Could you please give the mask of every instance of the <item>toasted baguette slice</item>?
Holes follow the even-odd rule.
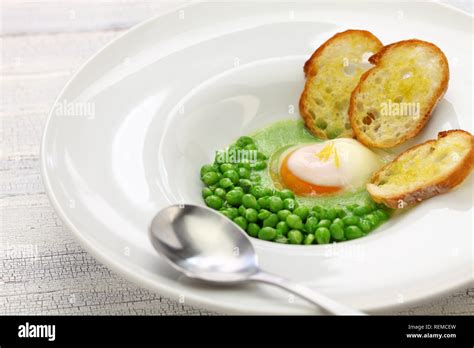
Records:
[[[404,208],[439,194],[445,193],[462,182],[470,173],[474,165],[474,138],[470,133],[461,130],[440,131],[437,140],[431,140],[413,147],[404,152],[373,175],[372,179],[367,185],[368,192],[376,202],[383,203],[392,208]]]
[[[349,102],[351,93],[357,84],[361,75],[371,66],[367,61],[368,57],[383,47],[382,43],[370,32],[361,30],[348,30],[335,35],[318,48],[304,66],[304,70],[307,80],[299,102],[300,113],[308,129],[316,136],[323,139],[342,137],[353,137],[353,132],[349,121],[348,112]]]
[[[352,127],[358,140],[367,146],[383,148],[389,148],[402,143],[418,134],[429,119],[434,108],[447,89],[449,77],[449,71],[448,62],[445,55],[438,47],[431,43],[413,39],[399,42],[386,46],[368,60],[376,66],[363,74],[357,86],[352,93],[350,103],[349,114]]]

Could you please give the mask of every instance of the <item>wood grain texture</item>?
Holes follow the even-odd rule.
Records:
[[[39,172],[39,144],[46,116],[58,93],[80,64],[128,27],[157,13],[177,5],[176,3],[151,1],[39,1],[31,2],[6,0],[2,2],[2,34],[0,38],[1,56],[0,72],[1,76],[0,134],[1,143],[0,162],[0,314],[145,314],[206,315],[212,312],[190,306],[145,290],[123,279],[101,264],[81,248],[56,215],[45,194]],[[406,314],[474,314],[474,287],[400,313]]]
[[[3,35],[28,35],[33,32],[52,33],[77,32],[104,30],[120,30],[127,29],[145,19],[157,13],[162,13],[190,1],[172,1],[134,0],[72,0],[62,1],[38,0],[32,1],[2,0],[3,22],[2,29]]]

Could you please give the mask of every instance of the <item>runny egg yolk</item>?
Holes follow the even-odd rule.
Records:
[[[337,139],[303,146],[285,153],[281,159],[279,173],[282,184],[292,190],[295,194],[304,196],[334,193],[348,189],[360,187],[366,183],[373,172],[380,167],[381,161],[376,154],[353,139]]]

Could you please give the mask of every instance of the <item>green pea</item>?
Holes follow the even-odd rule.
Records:
[[[243,188],[239,186],[234,186],[236,187],[231,187],[231,189],[237,190],[243,193],[244,192]]]
[[[262,197],[257,200],[258,206],[259,204],[261,208],[268,209],[269,207],[269,203],[270,197],[266,196],[264,197]]]
[[[302,220],[306,220],[309,214],[309,208],[305,206],[300,206],[296,208],[295,208],[293,212],[293,214],[295,214],[299,216]]]
[[[256,197],[257,199],[261,198],[265,196],[265,188],[259,185],[255,185],[250,189],[250,193]]]
[[[264,220],[263,221],[263,226],[266,227],[276,227],[276,226],[279,221],[279,219],[277,215],[275,214],[271,214],[269,217]]]
[[[213,194],[213,192],[210,188],[206,187],[205,186],[202,190],[202,196],[204,199]]]
[[[222,199],[225,199],[226,195],[226,191],[224,189],[220,188],[216,188],[214,191],[214,195],[215,195]]]
[[[241,167],[239,168],[238,169],[238,173],[239,177],[245,179],[249,179],[250,177],[250,170],[246,168]]]
[[[247,228],[247,221],[243,216],[239,216],[233,219],[233,221],[240,227],[244,230],[248,229]]]
[[[253,168],[256,170],[262,170],[266,168],[267,164],[265,161],[261,161],[260,160],[256,161],[253,165]]]
[[[207,164],[203,166],[202,166],[200,170],[200,174],[201,178],[207,173],[210,172],[215,172],[216,170],[216,169],[213,165]]]
[[[231,180],[232,179],[227,178],[222,178],[219,182],[219,186],[224,189],[232,188],[233,184]]]
[[[355,203],[353,203],[346,206],[346,207],[349,211],[353,212],[355,208],[357,208],[359,205]]]
[[[260,209],[259,213],[258,214],[258,219],[260,220],[264,220],[268,218],[271,214],[271,212],[265,209]]]
[[[257,159],[260,160],[266,160],[267,158],[267,156],[261,152],[259,150],[257,153]]]
[[[253,144],[254,142],[254,141],[251,137],[247,136],[241,136],[236,142],[236,146],[242,148],[249,144]]]
[[[341,218],[342,218],[347,215],[346,211],[342,207],[338,206],[336,207],[335,208],[336,212],[338,217]]]
[[[308,245],[309,245],[313,244],[315,240],[315,236],[312,234],[308,234],[304,239],[303,244]]]
[[[342,219],[341,218],[337,218],[333,220],[332,224],[338,225],[342,228],[346,227],[345,226],[345,225]]]
[[[353,212],[355,215],[362,216],[367,214],[371,211],[370,207],[366,205],[361,205],[363,206],[359,206],[355,208],[354,208]]]
[[[235,168],[235,166],[233,164],[229,163],[224,163],[219,166],[219,167],[222,173],[225,173],[227,171],[236,169]]]
[[[350,215],[345,217],[341,220],[345,223],[344,224],[348,226],[353,225],[355,226],[359,224],[360,220],[360,217],[354,215]]]
[[[247,208],[249,209],[246,209],[245,215],[244,215],[247,221],[250,222],[256,222],[258,219],[258,214],[257,210],[252,208]]]
[[[216,172],[212,171],[213,172],[208,172],[203,175],[202,180],[204,183],[205,184],[209,186],[212,185],[216,184],[219,180],[219,176]]]
[[[212,196],[208,196],[205,200],[206,205],[209,206],[209,207],[217,210],[221,208],[223,204],[223,200],[217,196],[215,195],[210,195]]]
[[[231,207],[232,208],[227,208],[226,210],[228,213],[230,218],[233,219],[237,217],[238,215],[239,217],[239,213],[237,208]]]
[[[279,211],[278,210],[277,214],[280,220],[285,221],[286,221],[286,219],[291,213],[290,211],[286,209],[283,209]]]
[[[253,144],[249,144],[244,147],[244,150],[253,151],[257,150],[257,146],[256,145],[252,143]]]
[[[389,214],[385,211],[381,209],[376,209],[378,210],[375,210],[374,214],[378,217],[381,222],[385,221],[389,219]]]
[[[287,198],[283,200],[283,205],[284,209],[286,209],[292,211],[296,208],[297,205],[295,199],[289,198]]]
[[[253,223],[249,223],[247,229],[248,234],[253,237],[257,237],[260,230],[260,226],[259,228],[258,224],[251,222]]]
[[[323,219],[332,220],[338,216],[332,208],[324,208],[323,212],[321,213],[320,218]]]
[[[344,239],[344,228],[339,224],[337,224],[333,222],[330,226],[329,228],[332,238],[337,241],[340,241]]]
[[[245,191],[243,192],[249,192],[252,186],[252,182],[248,179],[239,179],[238,185]]]
[[[290,190],[288,189],[284,189],[279,192],[280,199],[281,198],[283,200],[289,198],[293,199],[295,198],[294,193]]]
[[[229,170],[225,172],[224,171],[223,175],[225,178],[229,178],[232,182],[233,184],[237,184],[239,180],[239,176],[237,172],[238,171],[233,170]]]
[[[315,237],[318,244],[328,244],[330,241],[331,234],[328,228],[324,227],[320,227],[316,230],[315,235]]]
[[[363,218],[369,221],[372,225],[372,227],[376,227],[379,224],[380,220],[376,215],[372,214],[368,214]]]
[[[221,208],[220,211],[222,214],[232,220],[233,218],[232,219],[231,215],[227,209],[223,208]]]
[[[345,235],[346,239],[350,240],[362,237],[363,236],[363,232],[362,231],[358,226],[353,226],[347,226],[345,229]]]
[[[242,198],[242,204],[247,208],[257,208],[257,200],[253,195],[249,194],[244,194],[244,196]]]
[[[284,236],[280,235],[277,234],[277,236],[274,240],[274,242],[283,244],[287,244],[288,243],[288,239]]]
[[[303,241],[303,235],[301,231],[294,229],[289,231],[287,237],[290,244],[301,244]]]
[[[308,217],[316,217],[317,219],[316,213],[311,209],[309,212]]]
[[[240,168],[244,168],[250,171],[251,167],[250,163],[246,162],[240,162],[239,164],[238,162],[238,167]]]
[[[286,236],[289,230],[289,228],[288,224],[284,221],[279,221],[276,226],[277,234],[285,235]]]
[[[264,240],[270,241],[274,239],[277,235],[277,234],[275,229],[271,227],[264,227],[262,228],[261,228],[258,234],[258,238]]]
[[[338,217],[338,214],[336,209],[334,208],[328,208],[327,210],[326,208],[325,218],[331,220],[333,220]]]
[[[250,176],[250,180],[255,183],[260,183],[261,181],[261,177],[260,175],[256,173],[252,173]]]
[[[312,209],[312,210],[317,218],[321,219],[325,218],[326,213],[326,209],[323,207],[319,205],[315,205]]]
[[[238,206],[242,204],[242,200],[243,194],[244,193],[239,190],[234,189],[226,193],[226,199],[229,204],[233,206]]]
[[[306,232],[309,233],[314,233],[316,230],[318,226],[318,219],[315,217],[309,217],[306,222],[305,226],[306,228]]]
[[[281,198],[277,196],[271,196],[269,199],[269,210],[275,213],[283,209],[283,202]]]
[[[264,196],[270,196],[274,195],[274,190],[269,187],[266,187],[264,188],[265,192]]]
[[[238,211],[239,215],[245,217],[246,209],[247,208],[243,205],[240,205],[238,209]]]
[[[365,233],[367,233],[371,231],[373,227],[372,228],[372,223],[368,220],[364,218],[362,219],[361,219],[358,226],[359,226],[361,230]]]
[[[329,228],[329,227],[331,224],[331,220],[325,219],[323,219],[319,221],[318,226],[318,227],[322,227]]]
[[[287,217],[286,222],[290,228],[295,229],[302,229],[303,227],[303,223],[300,216],[299,216],[295,214],[291,214]]]

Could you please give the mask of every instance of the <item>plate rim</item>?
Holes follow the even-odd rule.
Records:
[[[46,162],[46,145],[49,127],[56,106],[74,80],[99,56],[106,50],[126,36],[141,29],[162,17],[185,8],[196,7],[202,4],[201,2],[192,2],[178,5],[157,14],[135,25],[118,35],[106,44],[84,62],[79,67],[69,79],[58,94],[51,106],[44,124],[40,145],[40,173],[46,194],[55,212],[60,218],[82,247],[97,260],[121,276],[137,285],[142,286],[156,293],[172,299],[176,296],[176,292],[169,284],[157,283],[137,274],[130,266],[121,262],[115,257],[107,253],[106,249],[97,246],[86,238],[80,230],[71,221],[57,200],[52,188]],[[458,282],[429,292],[422,295],[414,296],[402,303],[373,307],[367,306],[366,310],[372,313],[382,313],[395,310],[401,310],[426,303],[443,296],[453,293],[474,283],[473,279],[463,279]],[[201,295],[190,293],[191,287],[187,287],[186,304],[200,308],[220,312],[238,314],[244,313],[253,315],[264,314],[274,314],[281,315],[287,313],[272,306],[272,311],[262,310],[249,306],[216,303]],[[455,12],[459,15],[463,15],[473,19],[474,15],[470,13],[446,3],[427,1],[433,5]],[[317,0],[315,4],[328,2]]]

